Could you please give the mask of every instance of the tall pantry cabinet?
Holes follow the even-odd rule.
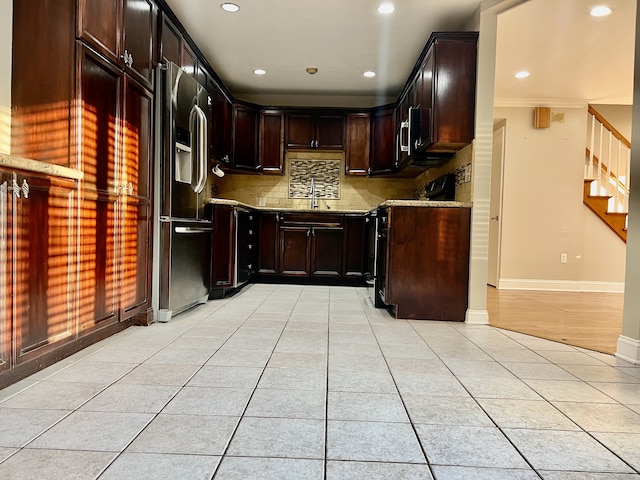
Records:
[[[108,335],[128,320],[146,323],[150,320],[151,230],[151,176],[153,120],[153,84],[154,48],[157,29],[157,6],[150,0],[14,0],[12,101],[13,113],[12,151],[14,155],[73,168],[83,172],[84,177],[77,192],[77,234],[75,238],[77,282],[72,308],[75,313],[74,335],[79,339],[90,333],[95,336]]]

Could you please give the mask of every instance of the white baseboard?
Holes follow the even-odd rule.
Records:
[[[585,292],[616,293],[624,293],[624,282],[601,282],[579,281],[555,280],[514,279],[500,279],[497,288],[507,290],[531,290],[554,291]]]
[[[640,365],[640,340],[633,339],[622,335],[618,339],[617,346],[617,350],[615,354],[616,357],[636,365]]]
[[[465,317],[465,323],[469,324],[480,325],[488,325],[489,321],[489,316],[487,310],[477,310],[467,309]]]

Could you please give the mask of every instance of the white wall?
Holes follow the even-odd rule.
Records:
[[[11,153],[11,43],[13,16],[13,0],[0,0],[0,153]]]
[[[615,105],[593,104],[591,105],[627,139],[631,141],[632,121],[632,113],[633,105]]]
[[[587,114],[586,106],[577,108],[552,108],[552,113],[565,113],[565,123],[552,123],[549,129],[533,129],[533,107],[496,107],[494,113],[495,118],[506,118],[506,134],[503,203],[500,287],[506,288],[618,290],[624,281],[625,244],[608,231],[608,227],[593,221],[593,214],[582,204],[584,151],[586,138]],[[567,253],[568,263],[560,264],[561,253]]]
[[[13,18],[13,0],[0,0],[0,153],[11,153],[11,37]]]
[[[13,4],[12,0],[0,0],[0,153],[10,153],[10,132],[11,110],[11,81],[12,59],[12,16]]]

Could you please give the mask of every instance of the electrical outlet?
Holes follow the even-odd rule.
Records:
[[[560,263],[565,264],[567,263],[567,255],[566,253],[562,253],[560,257]]]
[[[464,183],[468,183],[471,182],[471,164],[469,163],[465,165],[464,170]]]

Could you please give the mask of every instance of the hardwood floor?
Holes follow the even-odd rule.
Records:
[[[613,354],[616,350],[616,344],[622,328],[623,304],[624,294],[609,293],[561,292],[537,291],[500,290],[488,286],[487,303],[490,325],[605,353]]]

